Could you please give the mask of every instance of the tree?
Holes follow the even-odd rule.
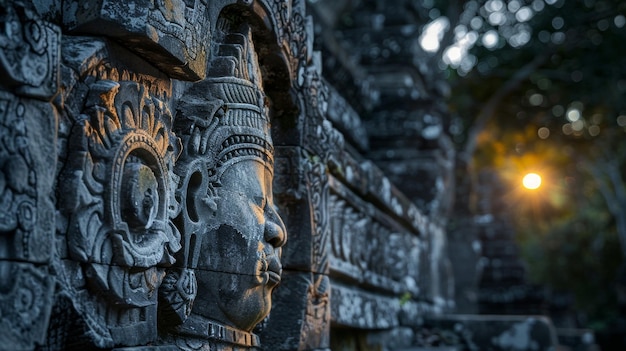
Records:
[[[576,294],[580,307],[591,311],[598,306],[599,297],[589,292],[608,282],[608,277],[582,287],[576,280],[555,279],[569,276],[582,278],[582,272],[602,271],[611,273],[626,255],[626,78],[626,3],[609,0],[510,0],[512,1],[423,1],[427,8],[431,5],[435,13],[452,14],[445,17],[433,16],[424,33],[439,23],[440,31],[436,33],[440,46],[435,49],[424,36],[423,48],[431,51],[448,75],[452,88],[450,108],[456,117],[451,124],[450,133],[458,144],[459,162],[472,162],[479,168],[483,166],[495,167],[512,180],[531,165],[551,174],[552,187],[543,199],[542,211],[533,210],[532,203],[525,207],[519,204],[518,224],[523,233],[522,242],[531,258],[544,260],[534,266],[547,271],[534,275],[540,280],[550,282],[557,288],[588,289]],[[566,248],[575,243],[581,245],[571,251],[577,254],[568,255]],[[590,252],[611,257],[587,259]],[[619,243],[621,250],[612,250],[608,243]],[[555,253],[564,264],[557,264],[553,261]]]

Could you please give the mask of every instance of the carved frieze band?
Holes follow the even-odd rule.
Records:
[[[331,219],[331,276],[364,287],[373,287],[395,295],[409,294],[413,297],[418,297],[420,290],[420,273],[419,269],[423,252],[425,248],[420,238],[400,226],[379,210],[355,196],[352,192],[333,181],[333,186],[330,197]]]
[[[350,327],[361,329],[388,329],[399,325],[399,313],[401,309],[401,300],[397,297],[381,295],[350,287],[344,286],[339,283],[333,281],[332,290],[331,310],[332,322],[339,326]]]

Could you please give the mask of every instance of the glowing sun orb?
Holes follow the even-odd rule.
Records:
[[[529,173],[524,176],[522,183],[525,188],[533,190],[539,188],[541,184],[542,180],[540,176],[538,174],[534,173]]]

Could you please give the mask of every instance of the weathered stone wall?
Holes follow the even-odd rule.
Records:
[[[393,78],[360,65],[345,65],[342,52],[361,45],[330,49],[317,37],[304,0],[136,0],[38,1],[0,0],[0,146],[0,350],[86,350],[90,349],[163,350],[314,350],[397,347],[419,345],[416,330],[425,314],[438,314],[451,306],[444,226],[449,194],[451,148],[442,130],[444,119],[436,97],[423,98],[429,89],[410,93],[405,105]],[[417,87],[430,79],[411,62],[402,70]],[[418,125],[396,143],[388,143],[398,132],[398,123],[409,123],[417,116]],[[396,163],[384,163],[387,152],[403,155]],[[362,37],[363,28],[354,28],[354,39]],[[412,114],[392,118],[408,108]],[[338,75],[350,71],[343,81]],[[407,142],[417,136],[419,144]]]
[[[335,105],[349,107],[329,109],[329,118],[346,139],[346,156],[340,158],[361,164],[360,168],[340,167],[338,177],[349,190],[358,184],[364,184],[362,191],[346,191],[334,186],[330,192],[336,192],[337,229],[332,232],[366,238],[333,259],[361,253],[361,248],[371,246],[377,249],[364,252],[366,272],[362,273],[351,264],[331,261],[331,279],[342,301],[354,301],[358,303],[343,302],[331,330],[333,350],[370,349],[396,349],[433,345],[421,338],[423,316],[451,311],[453,304],[453,283],[447,253],[447,238],[444,229],[451,204],[454,149],[446,133],[447,113],[444,103],[446,86],[436,74],[427,54],[419,50],[418,37],[424,21],[411,12],[417,8],[409,1],[384,2],[380,1],[321,1],[310,4],[316,24],[316,44],[323,56],[323,75],[332,87]],[[378,207],[373,215],[362,215],[357,200],[366,199],[374,205],[381,202],[370,188],[383,190],[380,196],[385,199],[384,189],[391,188],[393,194],[403,194],[398,200],[392,199],[387,209]],[[406,201],[410,218],[396,220],[388,215]],[[349,317],[353,309],[367,311],[357,306],[372,306],[371,311],[358,319]],[[350,279],[363,281],[355,287]]]

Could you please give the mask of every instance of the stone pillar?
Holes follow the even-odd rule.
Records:
[[[32,4],[25,2],[2,3],[3,28],[0,34],[0,74],[3,78],[0,84],[0,347],[16,350],[30,350],[44,342],[54,299],[55,283],[52,264],[55,254],[55,225],[54,188],[56,171],[57,133],[58,116],[52,102],[58,91],[59,84],[61,31],[58,26],[42,19]]]

